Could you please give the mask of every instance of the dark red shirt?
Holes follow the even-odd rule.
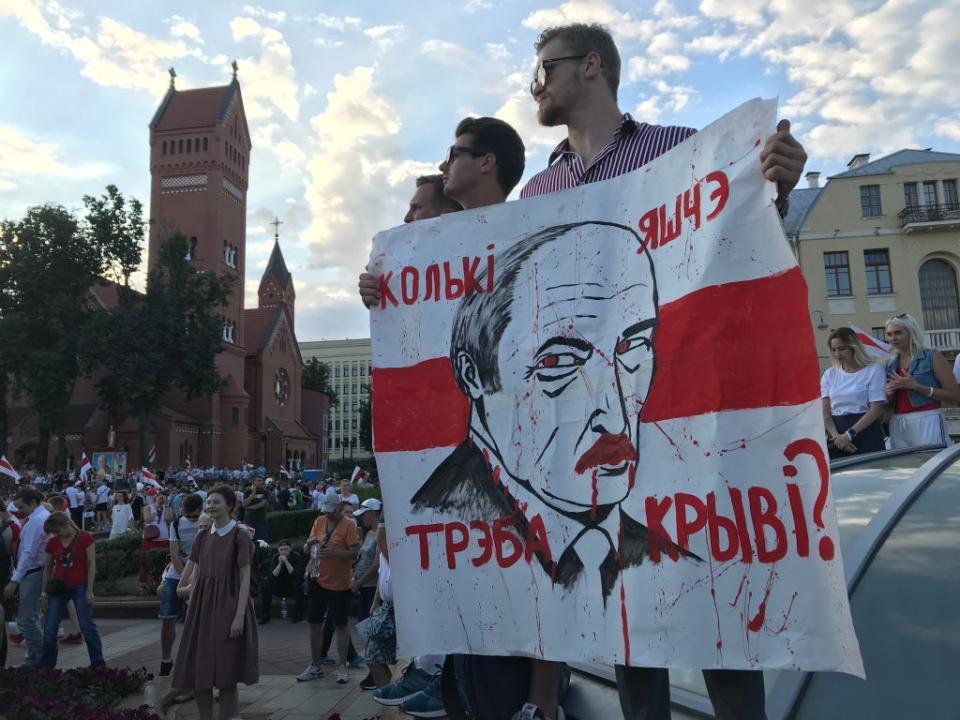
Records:
[[[48,555],[52,557],[54,562],[54,567],[52,579],[61,580],[69,587],[86,586],[88,567],[86,552],[87,548],[95,543],[95,537],[89,532],[82,531],[77,533],[71,543],[65,549],[59,536],[55,535],[48,541],[45,549]]]
[[[637,122],[628,114],[624,114],[622,121],[613,138],[597,155],[589,167],[585,168],[579,155],[569,149],[569,142],[565,138],[551,153],[547,168],[530,179],[519,194],[521,198],[533,197],[593,182],[609,179],[640,168],[697,132],[695,129],[679,126],[657,126]]]

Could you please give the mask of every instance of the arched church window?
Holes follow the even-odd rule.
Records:
[[[188,138],[186,142],[186,149],[187,153],[191,153],[192,151],[192,139]]]
[[[208,149],[208,138],[204,137],[202,145],[203,145],[203,150],[205,153]]]
[[[290,389],[289,377],[286,371],[281,368],[276,372],[274,380],[274,392],[275,398],[279,406],[284,406],[289,399],[289,387]]]
[[[232,426],[239,426],[239,407],[232,407]]]
[[[167,153],[167,142],[163,140],[162,145],[162,155],[166,155]]]
[[[200,138],[195,138],[194,141],[194,148],[195,152],[200,152],[201,145],[200,144]]]
[[[183,153],[184,151],[184,143],[183,139],[179,139],[181,140],[178,140],[178,153]]]

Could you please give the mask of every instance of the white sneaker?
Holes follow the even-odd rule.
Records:
[[[310,664],[297,678],[297,682],[304,682],[322,678],[324,673],[319,668],[312,664]]]
[[[347,684],[349,681],[349,669],[347,665],[340,665],[336,672],[336,680],[337,684]]]

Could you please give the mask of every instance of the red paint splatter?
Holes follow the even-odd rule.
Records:
[[[631,663],[630,640],[624,583],[621,581],[620,593],[621,605],[621,620],[624,645],[624,664],[629,667]]]
[[[768,602],[776,575],[775,572],[775,566],[771,565],[769,574],[763,595],[756,614],[752,620],[750,620],[747,627],[749,631],[757,632],[763,627],[765,620],[765,614]]]
[[[598,493],[597,479],[598,475],[598,471],[594,470],[591,477],[591,520],[595,520],[597,515]]]

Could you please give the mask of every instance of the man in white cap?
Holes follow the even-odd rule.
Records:
[[[356,522],[343,514],[344,503],[335,489],[329,488],[325,494],[321,506],[322,515],[316,519],[303,549],[310,560],[308,564],[308,602],[307,617],[310,629],[311,663],[297,679],[302,682],[322,677],[320,666],[322,662],[323,621],[327,613],[331,614],[335,627],[338,655],[340,665],[337,671],[337,684],[349,683],[349,669],[346,662],[350,640],[348,624],[349,607],[352,597],[351,584],[352,570],[360,545]]]

